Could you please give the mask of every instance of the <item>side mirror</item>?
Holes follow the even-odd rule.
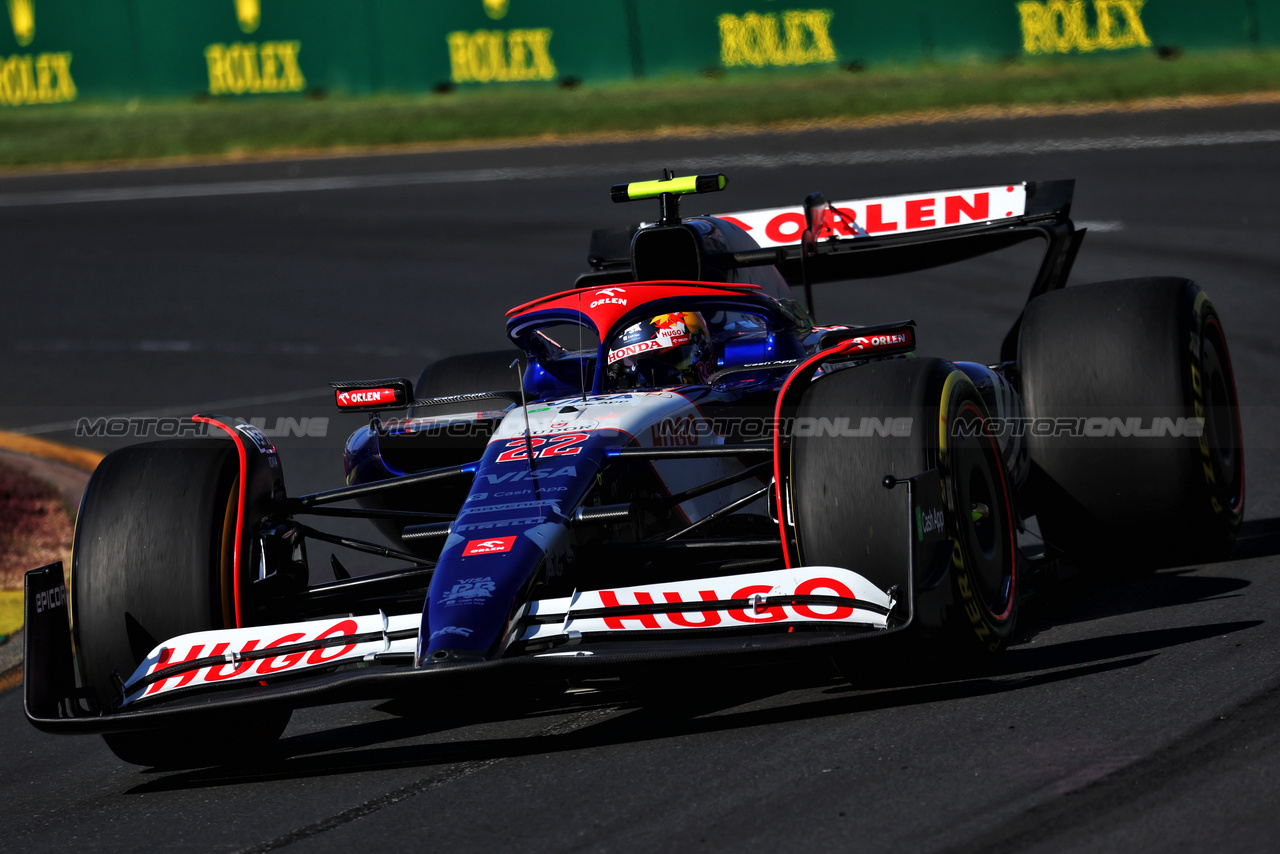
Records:
[[[334,389],[336,406],[343,411],[372,411],[386,409],[401,409],[412,405],[414,400],[412,382],[406,378],[388,378],[375,380],[330,382],[329,385]]]

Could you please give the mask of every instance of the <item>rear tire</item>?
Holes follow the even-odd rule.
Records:
[[[987,419],[986,407],[972,382],[949,362],[937,359],[895,359],[842,370],[817,380],[803,395],[795,416],[847,420],[849,427],[860,427],[863,418],[912,417],[910,435],[834,436],[828,434],[800,436],[793,439],[792,470],[794,513],[800,558],[805,565],[830,565],[854,569],[882,589],[906,583],[913,524],[900,490],[885,490],[880,483],[886,474],[906,478],[937,467],[942,475],[946,502],[955,521],[951,561],[952,605],[930,623],[917,606],[917,634],[951,636],[962,653],[994,653],[1001,649],[1013,634],[1017,608],[1016,563],[1011,496],[999,449],[988,430],[951,438],[946,427],[960,418]],[[976,521],[970,509],[982,503],[990,512]]]
[[[219,440],[181,440],[132,446],[111,453],[99,464],[85,492],[76,526],[70,589],[77,659],[83,684],[92,690],[100,708],[108,712],[120,699],[117,680],[127,680],[155,646],[176,635],[234,626],[232,560],[239,481],[238,453],[232,443]],[[211,716],[207,726],[184,725],[181,729],[115,733],[103,737],[119,758],[135,764],[168,766],[232,761],[261,751],[277,739],[287,723],[290,712],[274,710],[265,714]]]
[[[1030,301],[1023,320],[1018,366],[1027,415],[1033,419],[1073,419],[1102,434],[1137,417],[1142,430],[1162,424],[1156,435],[1043,436],[1032,433],[1028,440],[1033,467],[1032,496],[1042,532],[1050,542],[1076,554],[1145,566],[1225,559],[1240,525],[1244,503],[1243,452],[1237,399],[1225,337],[1213,305],[1195,284],[1184,279],[1152,278],[1091,284],[1052,292]],[[1199,416],[1204,418],[1203,435],[1170,435]]]

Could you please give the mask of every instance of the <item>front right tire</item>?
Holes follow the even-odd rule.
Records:
[[[797,424],[818,425],[812,433],[792,438],[793,517],[800,560],[804,565],[828,565],[853,569],[881,589],[908,584],[914,521],[904,505],[901,489],[887,490],[880,484],[885,474],[905,479],[938,467],[951,520],[951,604],[932,625],[917,606],[916,633],[952,652],[980,657],[1000,651],[1014,633],[1018,603],[1017,558],[1011,492],[997,441],[987,429],[956,431],[950,427],[961,420],[985,424],[989,413],[972,381],[950,362],[929,358],[886,359],[820,376],[804,393],[796,411]],[[866,419],[886,419],[911,417],[910,429],[860,435]]]

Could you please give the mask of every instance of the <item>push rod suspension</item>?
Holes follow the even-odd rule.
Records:
[[[286,502],[286,511],[300,512],[306,508],[352,499],[408,486],[418,485],[468,474],[474,475],[478,463],[446,467],[371,483],[346,487],[300,496]]]

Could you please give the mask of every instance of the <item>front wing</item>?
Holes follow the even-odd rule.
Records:
[[[647,605],[645,600],[672,591],[673,585],[586,592],[572,599],[529,603],[529,620],[520,620],[520,643],[539,642],[545,649],[495,660],[457,663],[444,667],[413,668],[420,615],[373,615],[178,636],[155,649],[122,687],[125,700],[119,711],[100,715],[85,706],[75,684],[60,563],[27,573],[26,716],[40,729],[57,732],[103,732],[152,728],[162,723],[197,720],[226,709],[277,706],[299,707],[335,702],[476,690],[499,681],[517,684],[624,674],[630,665],[696,657],[799,650],[887,632],[892,600],[848,570],[787,570],[735,578],[732,583],[768,590],[737,598],[695,600],[696,610],[679,610],[673,604]],[[637,605],[600,609],[601,592]],[[756,621],[769,635],[722,631]],[[673,586],[700,585],[710,594],[727,579],[710,579]],[[838,588],[857,587],[860,598],[846,598]],[[720,632],[695,627],[725,621]],[[788,631],[768,625],[785,619]],[[53,608],[44,607],[52,598],[63,600]]]
[[[855,571],[833,567],[800,567],[693,580],[578,592],[571,597],[530,601],[513,616],[503,658],[414,667],[421,615],[368,615],[196,633],[171,639],[155,648],[131,676],[120,676],[118,703],[111,712],[94,708],[77,685],[62,564],[57,563],[26,573],[25,706],[28,719],[41,730],[66,733],[101,733],[210,722],[220,713],[415,696],[427,703],[459,694],[570,680],[626,676],[632,669],[667,662],[734,658],[746,663],[830,653],[832,647],[897,633],[912,624],[915,608],[915,577],[928,578],[947,533],[920,529],[914,535],[905,588],[882,592]],[[908,488],[903,512],[912,513],[916,505]]]

